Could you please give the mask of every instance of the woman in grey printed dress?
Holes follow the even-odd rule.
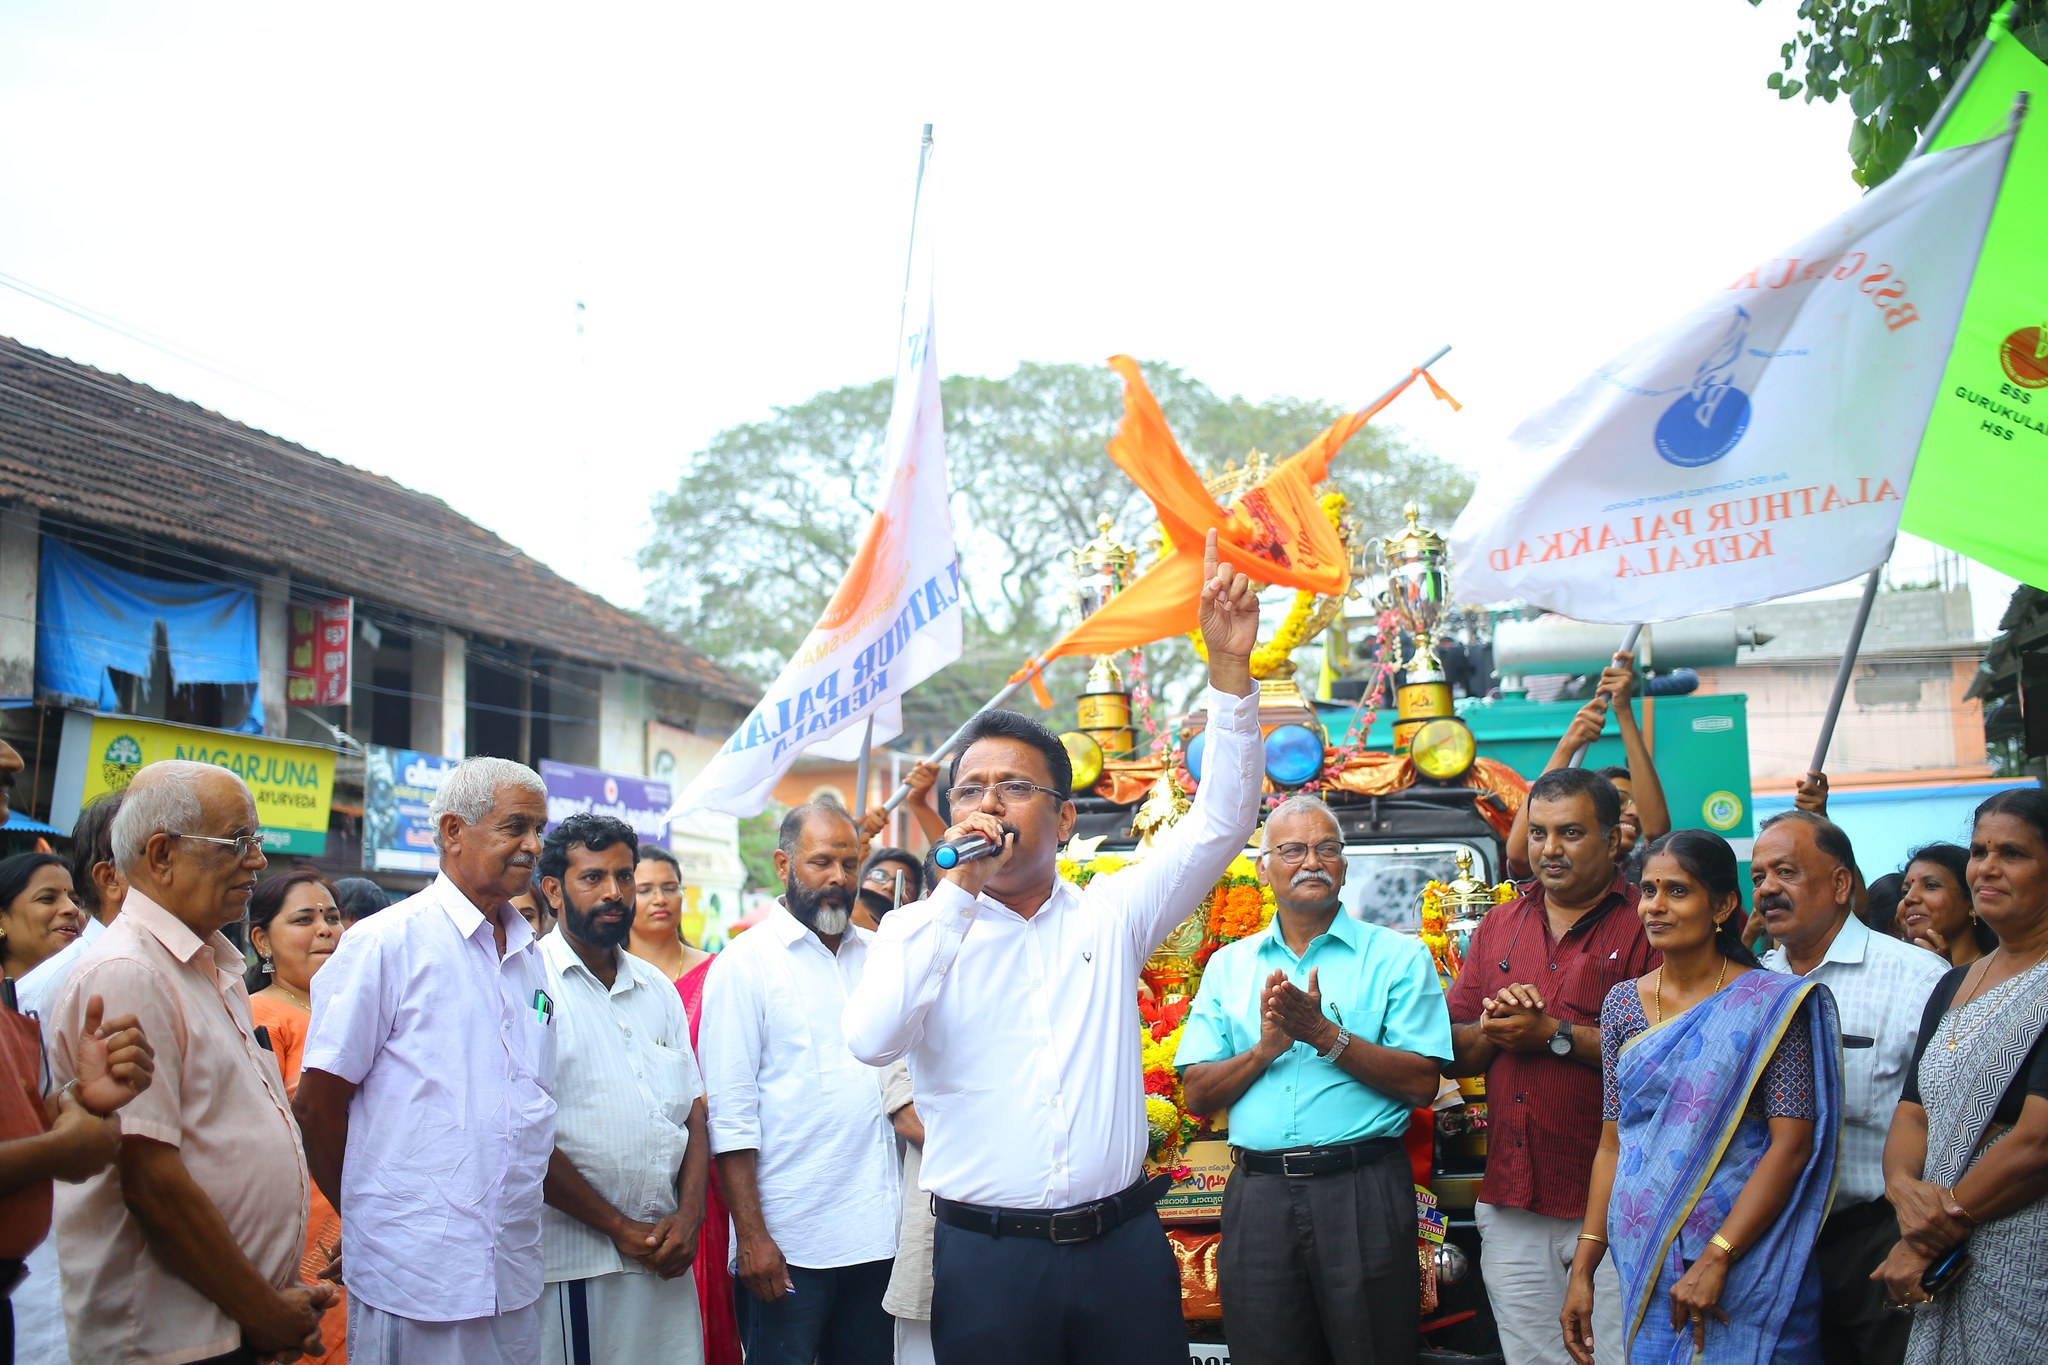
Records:
[[[1894,1305],[1915,1315],[1907,1356],[1909,1364],[2019,1365],[2041,1361],[2048,1336],[2048,1055],[2048,796],[2036,788],[1999,792],[1976,809],[1967,878],[1979,913],[2000,935],[1996,951],[1943,977],[1926,1006],[1914,1061],[1885,1148],[1886,1193],[1898,1212],[1902,1239],[1876,1273]],[[1960,1274],[1930,1296],[1922,1276],[1959,1248],[1969,1259]]]

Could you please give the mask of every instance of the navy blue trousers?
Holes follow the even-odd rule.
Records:
[[[997,1237],[940,1223],[935,1228],[932,1340],[937,1365],[1186,1365],[1188,1337],[1182,1315],[1179,1271],[1157,1215],[1149,1209],[1101,1237],[1068,1246],[1025,1237]]]

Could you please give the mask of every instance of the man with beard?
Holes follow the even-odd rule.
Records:
[[[542,1185],[554,1147],[556,1008],[529,926],[509,902],[529,886],[547,820],[545,787],[535,772],[510,760],[477,756],[450,769],[430,806],[441,873],[427,889],[357,924],[312,981],[313,1017],[295,1102],[312,1176],[342,1217],[342,1258],[349,1295],[348,1352],[353,1365],[419,1365],[458,1360],[468,1365],[531,1365],[538,1357],[545,1261],[541,1233]]]
[[[1412,1111],[1433,1101],[1451,1051],[1450,1024],[1433,958],[1417,939],[1349,917],[1339,904],[1346,868],[1341,832],[1326,803],[1309,794],[1283,801],[1266,822],[1257,875],[1274,890],[1277,912],[1266,930],[1220,949],[1205,970],[1177,1055],[1191,1112],[1228,1111],[1234,1171],[1225,1191],[1218,1275],[1233,1359],[1249,1365],[1285,1365],[1318,1360],[1337,1365],[1407,1365],[1416,1355],[1421,1296],[1412,1249],[1416,1216],[1412,1172],[1402,1142]]]
[[[868,961],[868,935],[850,924],[859,869],[859,839],[852,820],[839,806],[813,802],[790,811],[781,824],[774,865],[787,890],[781,904],[729,946],[709,970],[701,1019],[700,1052],[709,1095],[711,1145],[734,1224],[745,1352],[749,1365],[889,1365],[894,1349],[893,1323],[882,1306],[895,1252],[899,1171],[895,1133],[884,1111],[878,1073],[853,1057],[841,1033],[841,1014]]]
[[[1528,847],[1537,875],[1518,898],[1491,911],[1475,931],[1448,999],[1455,1055],[1446,1076],[1485,1075],[1490,1124],[1487,1167],[1474,1213],[1482,1239],[1482,1271],[1509,1365],[1570,1365],[1558,1324],[1588,1196],[1592,1164],[1602,1129],[1601,1009],[1612,985],[1644,975],[1662,959],[1647,943],[1636,911],[1642,892],[1618,871],[1621,799],[1610,780],[1584,768],[1563,767],[1542,774],[1527,793]],[[1623,1341],[1620,1285],[1609,1257],[1595,1276],[1595,1342],[1610,1352]]]
[[[1766,820],[1756,839],[1751,864],[1755,908],[1778,945],[1762,959],[1766,969],[1817,978],[1832,992],[1840,1015],[1844,1100],[1834,1203],[1819,1236],[1815,1257],[1821,1273],[1821,1357],[1829,1365],[1895,1365],[1904,1358],[1912,1316],[1886,1310],[1884,1286],[1869,1278],[1899,1239],[1896,1213],[1884,1194],[1883,1148],[1916,1047],[1922,1009],[1949,964],[1935,953],[1870,930],[1853,911],[1858,872],[1848,835],[1824,817],[1799,808]]]
[[[695,1283],[690,1273],[704,1211],[708,1166],[703,1088],[688,1043],[688,1021],[679,994],[658,968],[621,950],[633,923],[638,840],[631,827],[616,817],[579,812],[547,834],[537,872],[548,901],[561,907],[560,923],[539,945],[558,1013],[555,1147],[544,1186],[543,1234],[547,1287],[541,1298],[544,1365],[589,1365],[594,1361],[701,1361],[702,1337]]]

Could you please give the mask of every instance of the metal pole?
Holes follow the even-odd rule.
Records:
[[[1641,622],[1630,627],[1617,653],[1633,654],[1644,627]],[[1571,767],[1583,767],[1586,756],[1590,749],[1590,743],[1581,747],[1573,759]]]
[[[969,724],[979,715],[1002,705],[1043,668],[1035,658],[1027,664],[1027,672],[1021,677],[1009,683],[986,703],[922,761],[936,763],[956,745]],[[900,784],[885,805],[884,809],[893,811],[908,795],[908,786]]]
[[[1391,386],[1371,402],[1357,410],[1361,412],[1368,411],[1388,401],[1403,388],[1414,380],[1417,372],[1428,369],[1450,351],[1452,347],[1446,344],[1412,370],[1409,376]]]
[[[933,144],[933,124],[925,123],[922,127],[917,173],[914,188],[911,239],[906,256],[906,270],[902,301],[899,306],[899,336],[897,346],[900,361],[903,329],[909,324],[905,313],[915,263],[922,185]],[[855,802],[853,812],[856,822],[866,814],[874,724],[872,711],[867,720],[857,765]],[[884,810],[893,810],[896,803],[893,799]]]
[[[1867,577],[1823,719],[1809,771],[1825,772],[1825,760],[1846,694],[1877,591],[1882,568],[1882,564],[1872,569]]]
[[[855,795],[853,814],[857,823],[866,813],[874,726],[873,716],[871,712],[864,726],[863,739],[856,766]]]
[[[2013,6],[2008,4],[1997,11],[1989,22],[1986,35],[1980,42],[1965,68],[1951,87],[1935,114],[1926,126],[1907,160],[1913,159],[1924,154],[1945,125],[1962,95],[1979,71],[1998,39],[2007,35]]]

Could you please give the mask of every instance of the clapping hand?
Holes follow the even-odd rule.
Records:
[[[1558,1027],[1545,1013],[1546,1003],[1533,985],[1511,984],[1483,1002],[1481,1013],[1482,1035],[1506,1051],[1532,1051],[1545,1047]]]
[[[1305,990],[1296,986],[1281,973],[1277,982],[1269,981],[1263,1000],[1264,1016],[1290,1038],[1308,1044],[1320,1053],[1334,1035],[1334,1024],[1323,1014],[1317,969],[1311,968]]]

